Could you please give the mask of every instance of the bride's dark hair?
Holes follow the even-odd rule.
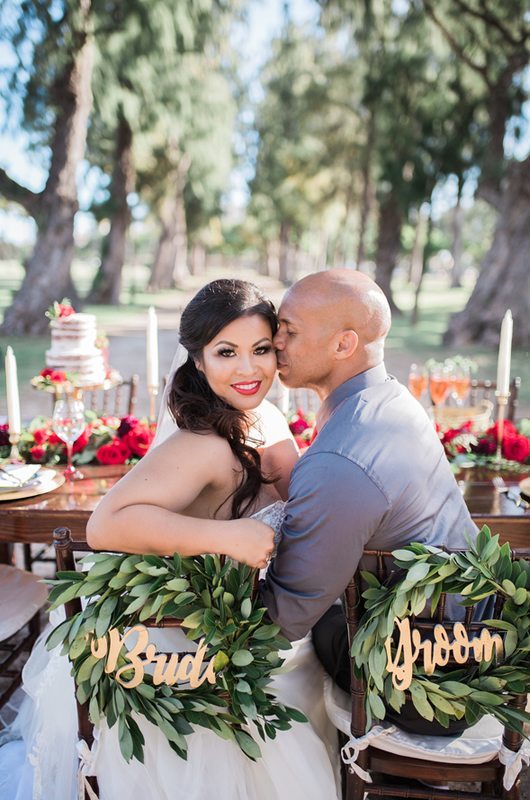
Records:
[[[249,425],[244,412],[236,409],[212,391],[203,373],[197,369],[195,361],[201,358],[204,346],[213,340],[223,328],[238,318],[260,314],[270,326],[272,336],[276,333],[278,323],[274,307],[255,285],[245,281],[233,279],[218,279],[204,286],[187,305],[182,314],[179,331],[180,342],[188,352],[188,359],[176,372],[173,378],[168,400],[168,407],[179,428],[199,432],[214,432],[226,440],[243,468],[243,478],[232,495],[231,516],[235,519],[245,515],[258,495],[261,485],[273,481],[262,474],[259,452],[248,444]]]

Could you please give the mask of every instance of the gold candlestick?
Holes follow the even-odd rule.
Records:
[[[495,458],[499,462],[502,458],[502,446],[504,430],[504,423],[506,411],[506,407],[508,403],[510,395],[510,391],[507,395],[502,394],[498,391],[495,392],[498,406],[498,414],[497,419],[498,423],[497,430],[497,446]]]
[[[156,422],[156,400],[158,393],[158,386],[148,386],[149,400],[149,414],[150,422],[152,423]]]
[[[9,440],[11,447],[9,459],[9,463],[15,464],[18,463],[25,463],[23,458],[22,458],[18,449],[18,445],[21,437],[19,433],[13,433],[9,432]]]

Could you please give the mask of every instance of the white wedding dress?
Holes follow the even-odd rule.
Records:
[[[275,740],[259,741],[262,757],[256,762],[250,761],[235,743],[220,739],[214,732],[198,727],[188,738],[188,757],[186,762],[171,750],[164,735],[144,718],[136,717],[145,738],[144,765],[137,761],[125,762],[120,752],[117,725],[110,729],[104,722],[95,732],[97,738],[91,753],[84,748],[85,772],[97,775],[100,800],[200,800],[214,796],[219,800],[335,800],[339,799],[337,734],[325,714],[323,698],[323,670],[314,653],[310,638],[306,637],[286,653],[285,672],[275,677],[271,687],[282,702],[300,709],[309,717],[310,723],[293,723],[291,730],[278,732]],[[50,653],[44,648],[49,629],[38,640],[24,669],[23,684],[27,696],[8,734],[9,741],[0,748],[0,799],[5,800],[78,800],[78,762],[77,723],[73,681],[68,660],[59,654],[60,647]],[[277,529],[281,523],[282,503],[276,503],[254,515]],[[179,630],[151,632],[171,640],[170,646],[157,639],[157,648],[179,649],[179,636],[185,643],[184,649],[190,650],[190,644]],[[59,611],[51,614],[51,625],[60,622]]]

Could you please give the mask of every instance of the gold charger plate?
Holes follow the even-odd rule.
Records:
[[[42,494],[47,493],[59,487],[65,482],[65,478],[63,474],[49,468],[42,468],[39,472],[39,482],[35,485],[24,487],[10,491],[2,491],[0,494],[0,501],[15,500],[24,499]],[[43,476],[44,480],[41,479]]]

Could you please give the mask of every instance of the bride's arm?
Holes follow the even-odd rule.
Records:
[[[191,505],[207,487],[225,489],[233,468],[228,444],[220,438],[180,431],[149,453],[103,497],[87,524],[87,539],[92,548],[116,550],[134,553],[197,555],[203,553],[221,553],[254,566],[265,567],[267,557],[273,549],[273,535],[272,530],[250,519],[229,521],[196,518],[180,513]]]
[[[262,469],[265,475],[277,476],[274,484],[282,500],[287,500],[290,477],[292,471],[299,458],[299,451],[285,418],[279,409],[270,402],[265,400],[256,411],[258,416],[257,429],[262,434],[264,441],[264,446],[259,449],[261,457]]]

